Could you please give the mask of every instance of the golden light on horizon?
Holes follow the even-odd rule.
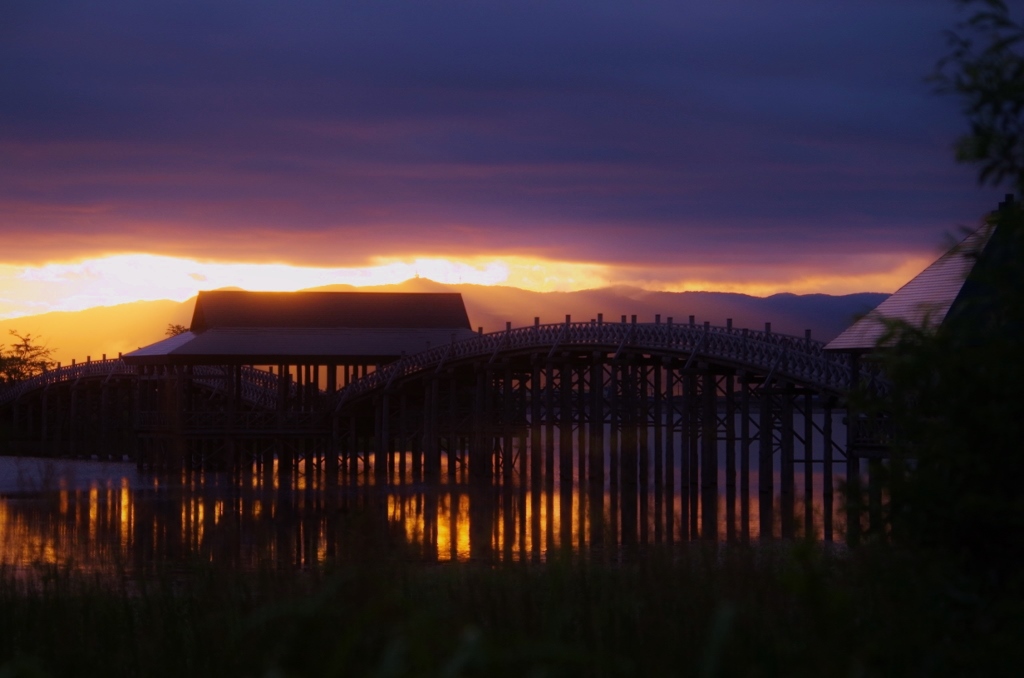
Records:
[[[757,297],[765,297],[780,293],[845,295],[863,292],[894,292],[916,276],[935,260],[934,256],[897,257],[888,255],[865,258],[864,272],[846,276],[842,270],[794,271],[775,280],[731,282],[705,277],[687,278],[663,287],[663,292],[709,291],[744,294]],[[630,284],[640,287],[646,287],[641,280]]]
[[[57,311],[72,311],[144,300],[162,300],[185,301],[201,290],[234,287],[255,291],[295,291],[331,285],[346,285],[360,287],[396,284],[415,278],[423,278],[444,284],[509,285],[535,291],[568,291],[607,284],[603,266],[533,259],[480,257],[460,260],[424,257],[407,260],[380,258],[363,267],[329,268],[276,263],[209,262],[161,255],[129,253],[71,262],[54,262],[31,266],[0,265],[0,320]]]
[[[867,255],[839,266],[784,268],[753,271],[743,266],[629,267],[598,263],[572,262],[517,256],[485,256],[455,259],[428,257],[406,259],[379,257],[365,266],[328,268],[279,263],[255,263],[204,261],[155,254],[127,253],[78,261],[23,265],[0,264],[0,320],[58,311],[69,311],[141,301],[165,300],[185,301],[201,290],[235,287],[253,291],[292,291],[336,285],[361,287],[397,284],[418,277],[445,284],[502,285],[535,292],[569,292],[621,284],[651,291],[683,292],[703,290],[765,296],[781,292],[843,294],[867,291],[893,292],[931,262],[930,256]]]

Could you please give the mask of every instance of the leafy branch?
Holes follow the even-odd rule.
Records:
[[[11,384],[23,381],[55,367],[56,363],[52,359],[53,350],[45,345],[38,343],[38,339],[27,333],[23,335],[14,330],[10,330],[10,334],[18,340],[8,350],[4,350],[4,346],[0,344],[0,384]]]

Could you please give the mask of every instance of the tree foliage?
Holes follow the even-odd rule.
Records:
[[[180,324],[168,323],[165,333],[165,336],[170,337],[176,336],[184,333],[190,330],[189,328]]]
[[[998,186],[1008,181],[1019,193],[1024,193],[1024,55],[1024,25],[1012,17],[1004,0],[959,0],[959,4],[975,8],[972,14],[947,35],[950,52],[939,61],[934,78],[940,92],[957,96],[961,101],[971,131],[957,143],[957,160],[980,165],[979,181]]]
[[[1024,401],[1020,390],[1024,381],[1024,300],[1019,292],[1024,276],[1018,262],[1024,260],[1024,210],[1018,201],[991,215],[990,226],[997,228],[999,255],[996,261],[982,254],[971,279],[971,297],[939,327],[925,329],[894,323],[890,336],[896,340],[895,347],[885,351],[885,370],[893,384],[893,392],[883,405],[891,413],[898,434],[890,471],[889,526],[895,539],[946,555],[972,570],[980,568],[1000,579],[1017,570],[1024,547],[1024,457],[1019,451],[1024,440]]]
[[[1024,585],[1020,563],[1024,548],[1024,455],[1019,454],[1024,438],[1024,293],[1024,208],[1019,200],[1007,200],[985,223],[990,239],[984,250],[961,253],[977,260],[960,300],[940,326],[923,328],[895,322],[879,348],[894,390],[879,406],[891,414],[896,437],[888,474],[886,529],[894,540],[914,546],[972,576],[968,581],[994,583],[999,587]],[[962,0],[975,11],[951,36],[951,52],[938,64],[944,91],[962,98],[972,132],[958,144],[958,160],[979,165],[979,182],[1024,189],[1024,32],[1001,0]]]
[[[52,349],[43,344],[38,343],[38,339],[27,333],[23,335],[14,330],[10,330],[10,334],[17,340],[8,350],[0,344],[0,384],[12,384],[25,380],[54,367],[55,363],[52,359]]]

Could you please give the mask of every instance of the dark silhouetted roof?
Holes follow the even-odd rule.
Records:
[[[461,295],[456,293],[375,293],[325,292],[281,293],[217,291],[199,293],[189,331],[122,356],[130,364],[283,364],[382,363],[473,336]]]
[[[197,334],[215,328],[414,328],[425,329],[458,328],[471,329],[461,294],[455,293],[432,293],[280,292],[210,291],[198,294],[190,329]]]

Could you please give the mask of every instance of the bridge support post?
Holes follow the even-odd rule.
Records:
[[[356,415],[352,414],[349,418],[349,426],[347,450],[348,472],[350,482],[354,484],[358,481],[359,467],[359,444]]]
[[[822,490],[823,498],[823,538],[828,542],[833,541],[833,502],[834,498],[833,479],[833,425],[832,421],[833,413],[832,408],[834,399],[830,398],[825,401],[823,416],[823,486]]]
[[[682,443],[685,450],[685,475],[687,510],[686,514],[688,521],[686,539],[696,538],[699,533],[699,491],[700,487],[699,464],[699,442],[698,381],[697,376],[692,370],[688,370],[682,375],[684,386],[684,410],[682,418],[685,429]]]
[[[503,373],[502,386],[502,455],[501,459],[502,483],[506,488],[510,488],[514,480],[513,447],[513,377],[511,365],[508,361],[505,361]]]
[[[560,479],[571,486],[573,481],[572,418],[571,414],[572,402],[572,368],[567,358],[563,357],[559,367],[559,377],[560,404],[558,422],[560,438],[559,443],[559,455]]]
[[[448,428],[446,457],[447,465],[447,476],[450,482],[455,482],[457,478],[458,468],[457,462],[458,458],[460,433],[459,431],[458,386],[457,380],[453,370],[449,369],[447,373],[449,390],[448,396]],[[392,454],[389,447],[388,455],[390,459]]]
[[[399,419],[397,436],[398,450],[398,473],[400,482],[404,484],[407,478],[407,457],[409,437],[409,427],[408,401],[407,394],[403,392],[400,396],[399,407]]]
[[[499,475],[498,459],[500,458],[500,447],[496,435],[497,431],[496,426],[497,417],[496,410],[497,405],[496,398],[497,394],[495,370],[488,364],[484,370],[485,379],[483,388],[480,392],[483,400],[483,417],[482,421],[483,433],[483,440],[480,452],[483,463],[481,467],[481,473],[486,473],[488,482],[497,482]]]
[[[803,456],[804,466],[804,534],[806,538],[814,537],[814,493],[813,480],[814,446],[813,442],[814,428],[814,406],[812,394],[808,391],[804,397],[804,452]]]
[[[793,400],[795,396],[793,384],[787,382],[781,390],[782,399],[781,420],[781,499],[781,534],[783,538],[790,539],[794,536],[795,504],[794,425],[793,419],[794,415]]]
[[[856,432],[857,414],[848,397],[847,401],[846,434],[846,451],[847,467],[846,472],[847,498],[847,544],[854,545],[859,544],[861,533],[861,517],[860,513],[861,493],[860,461],[857,455],[856,442]],[[856,353],[850,353],[850,392],[855,392],[859,387],[860,360]]]
[[[741,533],[742,538],[746,540],[750,537],[750,482],[751,413],[750,408],[751,384],[749,374],[743,371],[739,376],[741,389],[740,400],[740,423],[741,427],[740,438],[740,511]]]
[[[664,441],[662,377],[663,367],[660,359],[655,359],[652,368],[653,411],[652,416],[654,443],[654,537],[655,543],[661,543],[663,537],[664,483]]]
[[[292,489],[293,477],[293,472],[295,465],[295,452],[291,443],[285,439],[279,440],[278,469],[278,487],[282,490],[288,490]]]
[[[761,539],[771,539],[774,535],[774,438],[773,388],[767,380],[761,386],[760,410],[759,415],[759,472],[758,476],[759,494],[759,532]]]
[[[596,351],[592,353],[589,379],[590,387],[588,410],[589,432],[588,469],[589,467],[588,503],[592,515],[591,522],[591,545],[598,545],[604,543],[604,478],[605,474],[604,453],[604,371],[603,354]]]
[[[440,468],[440,453],[438,437],[438,414],[439,384],[436,378],[430,377],[425,380],[424,430],[425,434],[424,447],[425,457],[425,476],[427,480],[435,481],[439,478]]]
[[[638,449],[639,457],[638,461],[639,517],[640,542],[648,543],[650,460],[651,452],[649,444],[649,434],[651,423],[651,399],[650,394],[652,378],[652,369],[648,360],[641,360],[638,366],[638,378],[640,386],[639,399],[640,399]]]
[[[575,405],[572,409],[577,425],[577,469],[580,492],[584,493],[585,481],[587,476],[588,444],[589,435],[586,424],[587,403],[586,392],[587,370],[585,366],[581,364],[574,370],[577,375],[577,385]]]
[[[638,464],[638,386],[636,358],[630,354],[622,365],[623,417],[623,425],[620,456],[622,493],[621,502],[621,532],[623,545],[633,545],[637,542]]]
[[[377,433],[375,437],[376,447],[374,455],[374,467],[375,477],[378,483],[387,482],[389,478],[390,452],[391,448],[390,433],[390,395],[385,392],[376,404],[377,414],[376,418]]]
[[[339,448],[340,444],[339,433],[339,420],[336,415],[331,417],[331,435],[326,445],[324,461],[324,468],[326,485],[330,488],[337,486],[339,479]],[[258,455],[258,446],[255,451]]]
[[[79,439],[81,435],[78,412],[79,390],[78,385],[72,385],[70,391],[69,442],[69,449],[71,456],[76,457],[79,453]],[[16,403],[14,409],[14,427],[17,432],[18,426],[18,409]]]
[[[590,433],[589,458],[589,478],[592,497],[591,508],[600,507],[603,503],[604,478],[605,474],[604,459],[604,389],[605,388],[603,354],[593,351],[590,372],[590,381],[589,425]]]
[[[485,441],[485,414],[487,410],[485,403],[487,396],[486,370],[477,365],[475,369],[475,394],[472,405],[473,433],[470,454],[470,476],[477,482],[489,481],[492,473],[489,462],[490,456],[490,447]]]
[[[613,522],[617,519],[615,515],[618,504],[618,497],[620,485],[620,436],[624,435],[623,412],[623,401],[624,395],[621,375],[622,365],[620,360],[614,360],[609,366],[609,410],[608,417],[610,426],[609,437],[609,476],[610,492],[612,504]]]
[[[40,399],[40,450],[43,456],[49,456],[55,453],[53,444],[51,438],[49,421],[50,417],[49,409],[49,400],[48,395],[49,387],[44,387]]]
[[[555,377],[553,364],[549,361],[545,361],[544,370],[544,464],[546,483],[546,488],[549,492],[553,492],[555,474],[554,469],[555,449],[554,426],[554,387]]]
[[[716,540],[718,535],[718,449],[717,392],[717,377],[713,370],[709,368],[703,372],[702,404],[701,477],[701,537],[707,540]]]
[[[735,389],[735,376],[731,371],[723,377],[725,406],[724,416],[725,434],[725,466],[726,506],[726,528],[728,541],[736,538],[736,437],[735,420],[736,416]]]
[[[665,428],[665,493],[666,518],[665,529],[668,543],[674,543],[675,500],[676,456],[675,451],[676,404],[675,397],[675,367],[671,358],[666,358],[664,360],[665,370],[666,415]]]
[[[687,384],[682,367],[673,360],[669,372],[669,377],[672,399],[669,408],[669,432],[667,446],[667,456],[671,456],[676,469],[670,482],[678,485],[679,522],[678,536],[682,542],[690,539],[689,467],[689,424],[686,413],[687,402],[686,397]],[[674,504],[677,498],[670,500]],[[670,509],[670,520],[673,513]]]
[[[173,422],[172,430],[173,434],[170,441],[169,470],[175,474],[180,474],[185,467],[184,463],[187,451],[184,433],[184,382],[181,366],[174,366],[169,375],[170,382],[169,395],[170,414]]]
[[[534,495],[538,495],[541,485],[542,462],[541,425],[541,409],[542,401],[540,356],[534,353],[531,357],[530,395],[530,420],[529,424],[530,434],[530,443],[529,448],[530,460],[529,471],[531,487]],[[539,505],[535,508],[539,511]]]

